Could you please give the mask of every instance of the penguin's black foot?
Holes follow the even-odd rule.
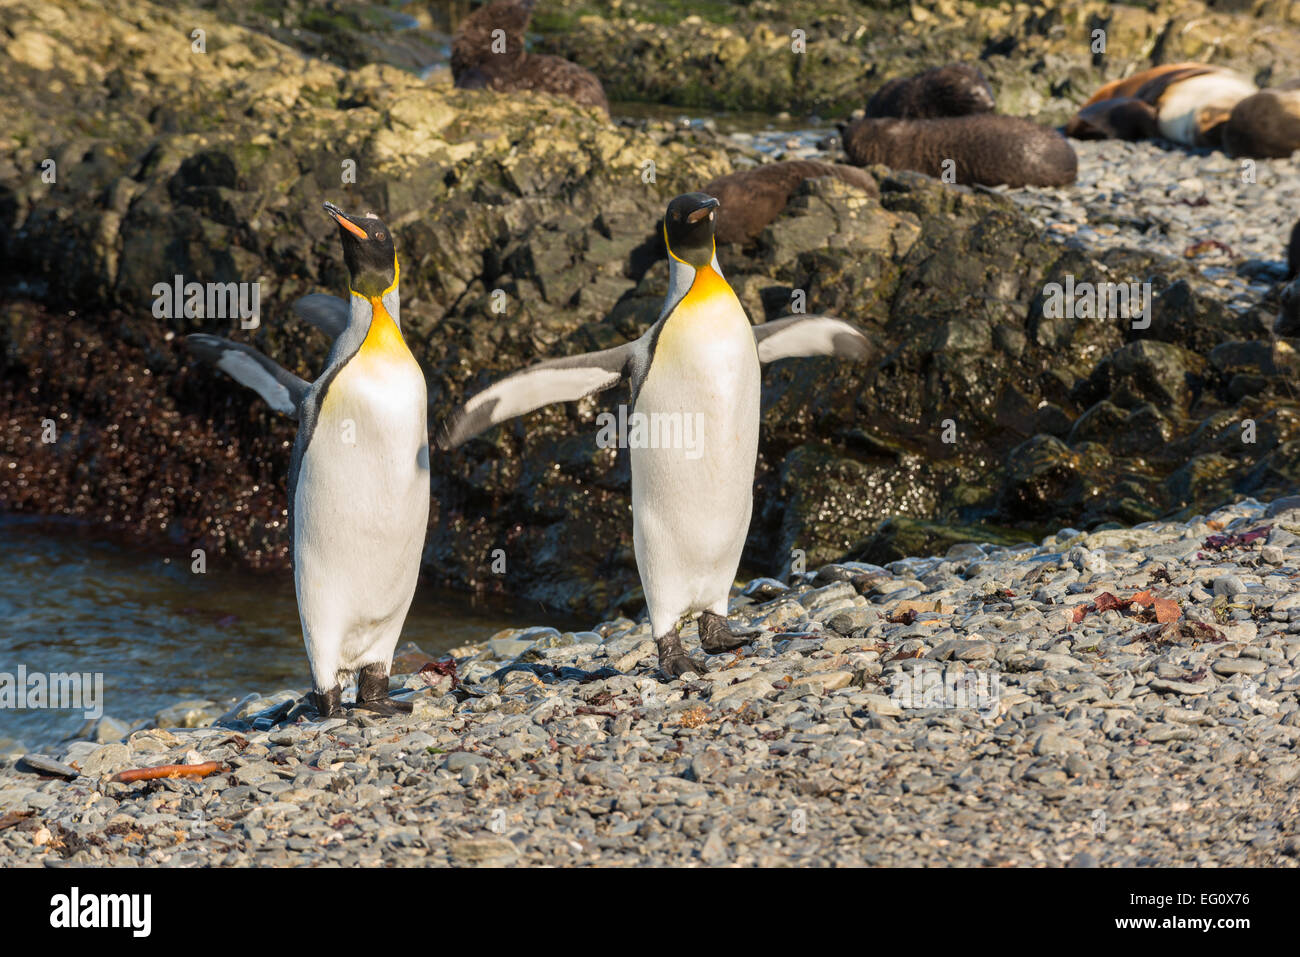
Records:
[[[737,649],[753,641],[761,632],[755,631],[736,633],[732,632],[725,617],[709,611],[705,611],[700,614],[699,627],[701,646],[709,654],[719,654]]]
[[[691,658],[685,651],[677,634],[673,633],[655,640],[658,649],[660,669],[669,679],[681,677],[691,672],[701,676],[707,673],[707,668],[703,662]]]
[[[329,718],[342,716],[343,712],[342,703],[342,689],[337,686],[326,691],[313,691],[310,696],[312,705],[320,718]]]
[[[381,665],[376,664],[363,667],[358,674],[357,707],[385,716],[391,716],[401,713],[408,714],[413,711],[413,702],[392,699],[389,695],[389,682],[388,669]]]
[[[368,701],[357,700],[356,707],[384,716],[390,717],[399,714],[410,714],[413,710],[413,702],[397,700],[390,697]]]

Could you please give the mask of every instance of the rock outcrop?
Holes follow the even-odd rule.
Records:
[[[134,0],[16,0],[0,53],[0,238],[0,510],[76,516],[152,537],[187,560],[193,547],[266,568],[287,564],[284,486],[293,427],[245,392],[191,365],[178,337],[199,329],[251,342],[304,377],[320,369],[329,343],[286,308],[299,294],[343,289],[344,274],[321,200],[380,211],[395,231],[403,264],[403,327],[428,380],[433,421],[488,381],[542,358],[604,348],[638,335],[657,314],[668,272],[654,245],[666,199],[734,170],[737,149],[707,130],[616,126],[557,97],[455,90],[381,63],[342,68],[199,9]],[[860,368],[826,359],[786,361],[767,368],[755,516],[745,560],[755,571],[947,549],[953,535],[1011,542],[1066,523],[1083,527],[1207,509],[1237,495],[1283,495],[1300,480],[1300,433],[1290,342],[1270,336],[1276,301],[1235,317],[1185,262],[1120,249],[1097,256],[1057,245],[1006,199],[872,166],[880,197],[828,177],[805,181],[749,246],[720,249],[725,271],[755,320],[786,314],[794,302],[860,323],[886,351],[878,367]],[[458,586],[517,594],[586,613],[638,609],[625,458],[595,446],[596,412],[627,400],[616,391],[572,406],[542,410],[434,460],[427,577]],[[178,274],[187,281],[260,283],[260,325],[244,330],[238,317],[159,316],[155,301]],[[1046,289],[1071,277],[1153,284],[1150,326],[1055,309]]]

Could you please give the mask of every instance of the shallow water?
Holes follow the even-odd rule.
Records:
[[[621,119],[637,121],[643,120],[668,122],[676,125],[710,123],[722,134],[776,132],[822,136],[836,131],[834,124],[816,117],[784,113],[776,114],[748,111],[727,112],[654,103],[628,102],[610,103],[612,119],[616,122]]]
[[[231,699],[255,691],[268,694],[284,688],[307,690],[310,680],[299,627],[292,580],[288,573],[252,573],[209,555],[206,574],[191,574],[188,546],[138,546],[107,540],[75,524],[0,516],[0,675],[16,675],[21,665],[29,673],[102,673],[104,713],[132,725],[185,698]],[[482,639],[522,622],[567,626],[538,608],[520,608],[496,599],[475,605],[463,594],[420,588],[399,644],[413,642],[432,654]],[[13,738],[31,747],[75,734],[86,721],[83,711],[0,707],[0,738]]]

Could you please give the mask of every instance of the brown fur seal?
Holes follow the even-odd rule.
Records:
[[[1157,93],[1178,80],[1214,72],[1221,69],[1208,64],[1189,62],[1162,65],[1104,84],[1085,102],[1085,106],[1109,99],[1138,98],[1155,105]]]
[[[1288,158],[1300,147],[1300,89],[1267,89],[1242,99],[1233,109],[1222,132],[1224,149],[1233,157],[1276,158]]]
[[[1160,66],[1105,84],[1094,93],[1067,126],[1067,131],[1074,129],[1097,135],[1111,127],[1131,132],[1142,127],[1141,110],[1130,101],[1145,103],[1155,110],[1158,135],[1186,146],[1218,146],[1232,109],[1257,89],[1249,79],[1223,67],[1194,63],[1179,63]]]
[[[608,116],[608,102],[600,82],[591,72],[576,64],[557,56],[528,53],[524,48],[524,33],[530,20],[535,0],[498,0],[474,12],[460,24],[453,39],[451,65],[455,87],[467,89],[490,89],[498,92],[539,91],[569,98],[581,105],[598,107]],[[503,31],[504,51],[493,52],[495,30]]]
[[[968,64],[957,63],[927,70],[914,76],[890,80],[871,97],[864,112],[867,117],[926,118],[968,115],[991,112],[996,104],[991,86],[980,70]]]
[[[866,117],[849,125],[842,134],[843,145],[851,161],[858,165],[881,163],[895,169],[915,170],[942,179],[945,160],[952,160],[956,183],[965,185],[1058,186],[1074,183],[1077,175],[1077,157],[1067,140],[1055,131],[1020,118],[991,114],[981,114],[972,116],[917,120]]]
[[[786,206],[791,195],[805,179],[831,176],[861,189],[873,196],[880,195],[874,177],[857,167],[813,161],[801,160],[771,163],[720,177],[703,187],[703,192],[720,200],[715,238],[719,244],[752,242]]]
[[[1078,139],[1118,139],[1134,141],[1148,139],[1158,135],[1157,113],[1153,106],[1135,97],[1122,97],[1098,101],[1084,107],[1065,124],[1065,135]]]

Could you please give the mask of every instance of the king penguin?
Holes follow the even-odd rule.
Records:
[[[292,453],[288,486],[294,579],[303,635],[313,680],[313,704],[322,717],[341,713],[343,688],[356,677],[356,706],[383,714],[410,710],[410,704],[389,698],[388,679],[393,653],[415,591],[428,518],[430,489],[426,383],[418,364],[405,343],[400,329],[399,266],[390,229],[375,215],[354,216],[327,202],[324,209],[336,221],[349,275],[349,301],[317,293],[298,300],[294,310],[334,339],[325,370],[309,384],[248,346],[205,334],[186,337],[189,350],[260,394],[275,409],[298,420],[299,429]]]
[[[733,632],[727,622],[729,592],[737,572],[750,521],[760,419],[761,363],[794,356],[833,355],[862,360],[871,352],[866,338],[849,324],[828,316],[794,316],[752,327],[716,258],[714,238],[719,201],[699,191],[676,197],[668,205],[662,227],[670,265],[669,288],[658,319],[639,339],[608,350],[547,361],[506,378],[473,397],[451,415],[439,431],[439,445],[451,449],[496,424],[552,403],[577,400],[630,379],[633,411],[643,421],[700,423],[693,441],[677,441],[646,448],[629,441],[634,550],[662,670],[670,677],[704,673],[705,665],[687,655],[679,635],[683,619],[699,611],[701,646],[709,654],[743,647],[753,635]]]

